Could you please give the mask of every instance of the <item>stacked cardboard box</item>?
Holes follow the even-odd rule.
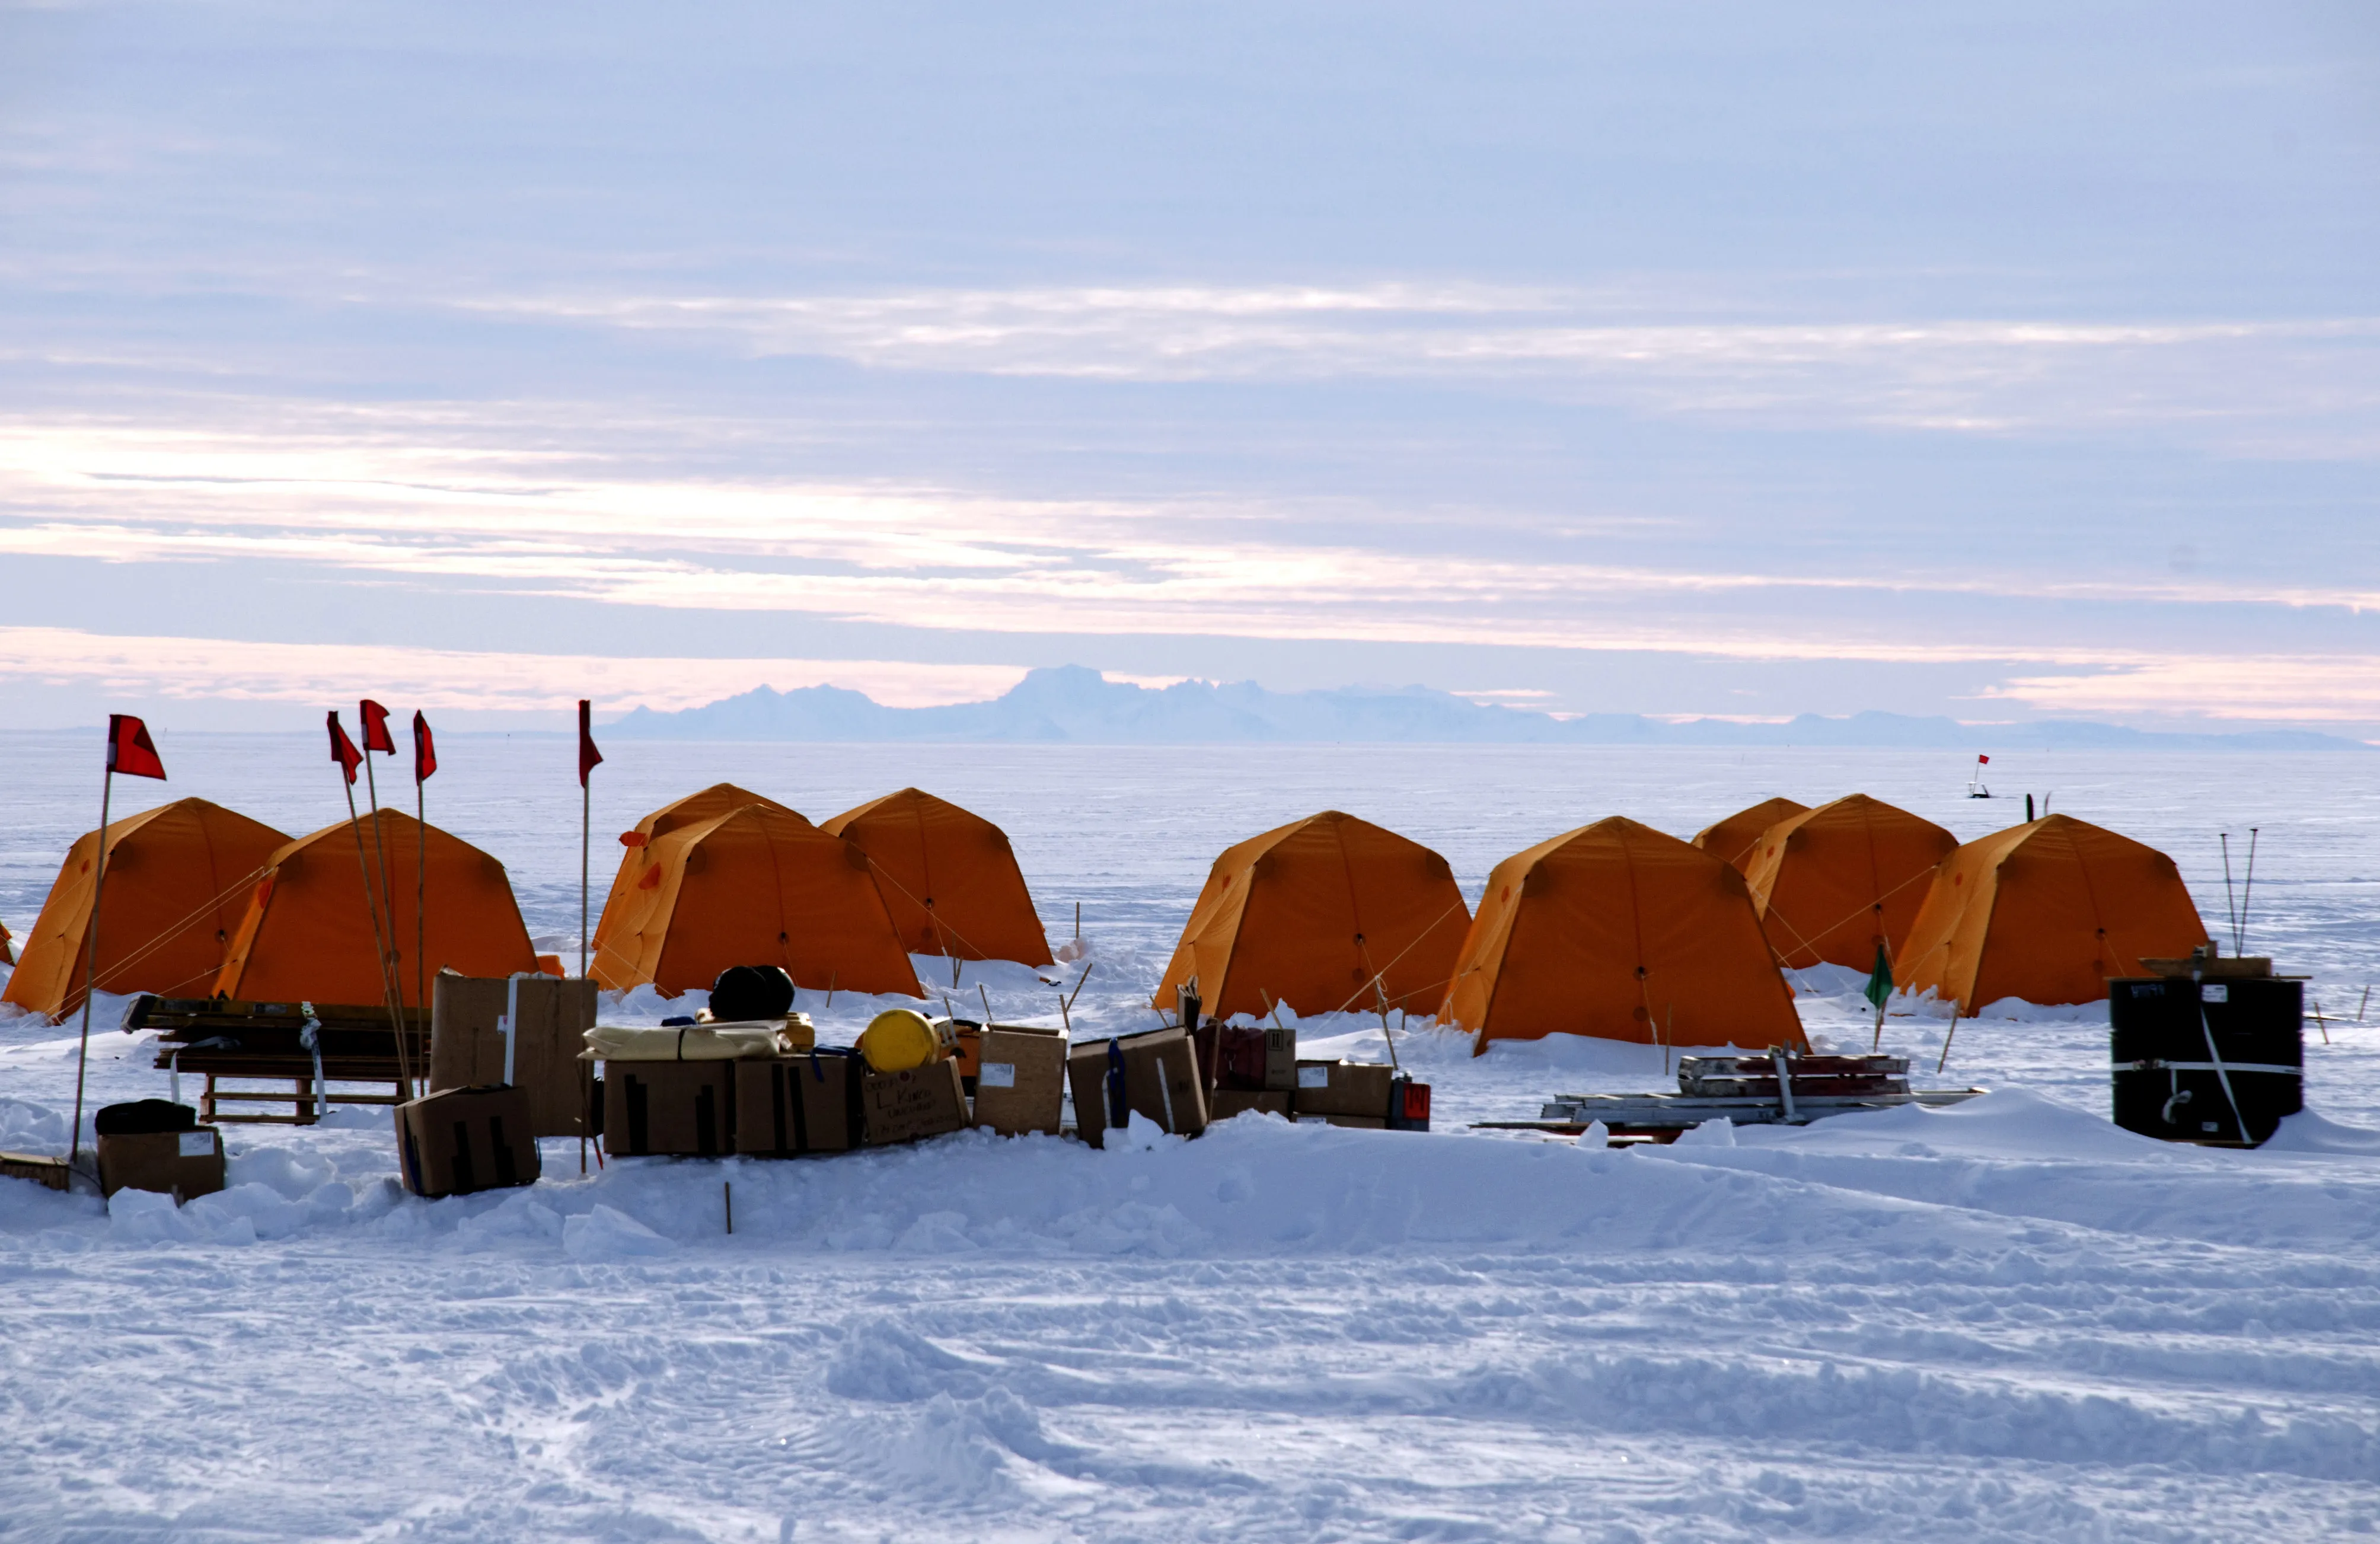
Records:
[[[1296,1069],[1296,1031],[1279,1026],[1236,1026],[1210,1021],[1196,1031],[1208,1081],[1208,1120],[1220,1121],[1250,1112],[1291,1116]]]
[[[1390,1106],[1393,1069],[1385,1065],[1342,1061],[1298,1061],[1293,1105],[1297,1120],[1321,1122],[1335,1125],[1384,1129]]]
[[[1061,1031],[994,1025],[980,1032],[973,1124],[1010,1137],[1037,1131],[1055,1136],[1061,1129],[1067,1057],[1067,1039]]]
[[[528,1133],[539,1137],[588,1136],[587,1064],[579,1060],[585,1032],[595,1025],[598,984],[591,979],[556,978],[527,972],[516,979],[468,978],[447,969],[433,979],[430,1086],[432,1091],[510,1085],[527,1091]],[[507,1075],[505,1037],[500,1025],[512,1010],[512,1063]]]
[[[225,1161],[220,1134],[214,1128],[197,1125],[197,1112],[190,1107],[156,1099],[106,1106],[94,1114],[99,1176],[103,1192],[109,1196],[127,1188],[173,1195],[178,1202],[223,1190],[225,1181]]]
[[[955,1059],[942,1059],[914,1069],[884,1074],[863,1068],[861,1081],[862,1137],[868,1146],[882,1146],[917,1140],[958,1130],[969,1124],[968,1109]]]
[[[847,1050],[832,1049],[797,1056],[733,1063],[735,1099],[734,1148],[738,1154],[778,1157],[847,1150],[856,1146],[861,1125],[860,1079],[865,1064]]]
[[[735,1061],[662,1062],[606,1062],[602,1138],[605,1152],[613,1156],[683,1155],[710,1157],[732,1151]]]
[[[1066,1070],[1075,1109],[1077,1132],[1089,1146],[1103,1147],[1105,1131],[1128,1124],[1130,1113],[1140,1113],[1169,1133],[1196,1137],[1208,1124],[1205,1079],[1191,1036],[1176,1026],[1160,1029],[1075,1045],[1067,1052]]]

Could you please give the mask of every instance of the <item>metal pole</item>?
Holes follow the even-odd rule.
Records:
[[[350,813],[351,833],[357,844],[359,875],[363,882],[376,945],[381,958],[384,1005],[388,1008],[399,1063],[400,1077],[409,1088],[411,1081],[409,1052],[401,1002],[401,991],[389,967],[390,951],[382,924],[379,895],[373,884],[365,854],[350,781],[343,776],[343,788]],[[394,918],[389,918],[389,930],[393,930]]]
[[[69,1171],[79,1161],[80,1120],[84,1099],[85,1075],[92,995],[95,990],[96,960],[105,871],[108,821],[112,795],[113,754],[111,750],[111,764],[103,775],[103,808],[98,836],[97,869],[91,911],[87,929],[86,978],[81,1011],[75,1104],[70,1133]]]
[[[386,862],[382,831],[377,818],[379,811],[371,751],[367,744],[363,758],[370,803],[375,815],[373,836],[375,864],[380,875],[378,890],[388,922],[387,935],[382,943],[383,951],[382,975],[402,1005],[401,971],[397,959],[398,950],[395,929],[394,893]]]

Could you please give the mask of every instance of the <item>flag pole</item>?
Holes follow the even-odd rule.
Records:
[[[374,885],[366,856],[353,791],[353,764],[346,757],[356,755],[369,765],[369,752],[357,752],[339,724],[335,709],[327,714],[334,762],[341,769],[344,794],[349,812],[351,833],[356,845],[359,875],[367,900],[383,986],[383,1004],[389,1011],[401,1081],[409,1088],[411,1081],[410,1059],[401,1003],[401,988],[393,975],[389,937],[395,928],[393,914],[383,929],[378,888]],[[377,807],[375,810],[375,838],[378,834]]]
[[[102,817],[98,833],[97,866],[92,906],[87,934],[85,991],[81,1009],[75,1104],[70,1134],[69,1172],[79,1160],[80,1120],[84,1099],[88,1043],[95,976],[101,910],[106,868],[107,830],[112,796],[113,755],[103,776]]]
[[[363,758],[370,805],[375,814],[373,836],[374,858],[380,878],[379,889],[388,921],[387,936],[383,942],[382,975],[402,1007],[401,972],[395,931],[393,882],[386,862],[382,833],[377,817],[379,812],[370,725],[367,722]]]
[[[582,775],[582,851],[581,902],[581,979],[588,975],[589,940],[589,849],[591,827],[591,789],[588,780]]]
[[[425,1010],[430,1007],[426,972],[426,869],[427,840],[425,780],[417,778],[417,946],[416,956],[418,1005]]]

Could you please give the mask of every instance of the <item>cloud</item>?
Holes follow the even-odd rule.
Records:
[[[1378,285],[956,289],[809,297],[526,295],[453,301],[479,313],[709,338],[742,355],[832,357],[877,370],[1153,382],[1375,379],[1533,382],[1547,389],[1664,414],[1961,433],[2075,434],[2161,426],[2302,454],[2368,455],[2380,450],[2380,317],[2189,320],[1925,319],[1828,322],[1717,320],[1647,318],[1653,305],[1608,291],[1391,282]]]

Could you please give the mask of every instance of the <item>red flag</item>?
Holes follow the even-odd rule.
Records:
[[[387,726],[388,710],[371,699],[361,699],[358,711],[365,751],[395,754],[395,747]]]
[[[1990,758],[1986,755],[1979,755],[1977,760],[1980,764],[1988,764]]]
[[[357,781],[357,769],[364,756],[347,736],[340,723],[335,711],[331,711],[327,717],[331,759],[343,767],[346,783],[351,785]]]
[[[417,711],[412,721],[415,760],[414,774],[418,784],[424,782],[438,770],[433,736],[423,713]]]
[[[578,773],[582,787],[587,786],[590,771],[603,760],[591,736],[591,702],[588,699],[580,699],[578,703],[578,723],[579,744]]]
[[[162,780],[167,779],[162,761],[141,718],[112,713],[109,725],[106,767],[111,772]]]

